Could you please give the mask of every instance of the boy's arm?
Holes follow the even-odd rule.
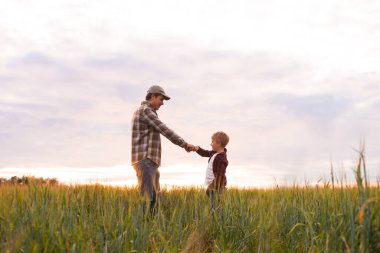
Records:
[[[211,157],[214,153],[215,155],[215,151],[211,151],[205,150],[200,147],[198,147],[198,149],[196,151],[200,156],[205,157]]]
[[[220,155],[217,155],[213,163],[213,168],[214,180],[212,183],[214,189],[219,189],[222,187],[226,186],[227,182],[225,175],[227,166],[228,166],[228,162]]]

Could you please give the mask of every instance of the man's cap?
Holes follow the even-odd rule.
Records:
[[[150,93],[155,94],[159,94],[163,95],[165,100],[169,100],[170,98],[165,92],[163,88],[157,85],[153,85],[155,86],[151,86],[148,90],[147,92],[148,94]]]

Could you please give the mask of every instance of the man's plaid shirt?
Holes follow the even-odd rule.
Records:
[[[161,145],[160,134],[164,135],[167,138],[173,143],[181,147],[185,148],[187,144],[184,140],[173,131],[166,126],[158,117],[157,113],[154,109],[150,107],[148,101],[143,101],[138,109],[134,113],[132,121],[132,157],[131,155],[132,165],[133,165],[142,160],[147,158],[155,162],[159,167],[161,163]]]

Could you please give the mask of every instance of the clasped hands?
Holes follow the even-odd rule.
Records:
[[[196,151],[200,148],[197,146],[195,146],[191,144],[187,144],[187,146],[185,148],[186,151],[188,152],[195,151]]]

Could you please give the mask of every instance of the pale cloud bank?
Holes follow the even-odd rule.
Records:
[[[252,184],[260,185],[255,178],[260,178],[264,181],[270,178],[308,178],[312,181],[329,173],[330,160],[339,165],[342,161],[355,161],[357,155],[355,150],[363,138],[366,142],[369,172],[373,180],[380,172],[380,155],[378,130],[380,126],[380,61],[380,22],[374,18],[379,5],[373,2],[334,1],[322,8],[316,1],[308,1],[295,8],[286,7],[296,3],[288,1],[286,5],[273,1],[262,3],[240,1],[232,6],[226,2],[210,2],[204,6],[197,2],[186,4],[186,9],[176,2],[148,5],[112,1],[105,7],[103,3],[67,2],[56,3],[39,1],[32,5],[21,0],[6,4],[0,14],[0,34],[2,54],[0,58],[0,85],[2,93],[0,100],[0,141],[2,148],[0,155],[0,176],[9,168],[54,168],[62,167],[83,168],[107,168],[124,165],[127,170],[130,157],[130,122],[133,111],[144,98],[148,86],[160,83],[172,97],[159,111],[160,118],[189,142],[209,148],[211,134],[217,130],[223,130],[230,134],[229,155],[231,184],[238,184],[242,178],[252,178]],[[186,168],[176,174],[168,168],[184,163],[194,167],[198,177],[208,161],[193,154],[189,154],[163,139],[163,181],[186,177]],[[345,163],[345,168],[350,175],[352,169]]]

